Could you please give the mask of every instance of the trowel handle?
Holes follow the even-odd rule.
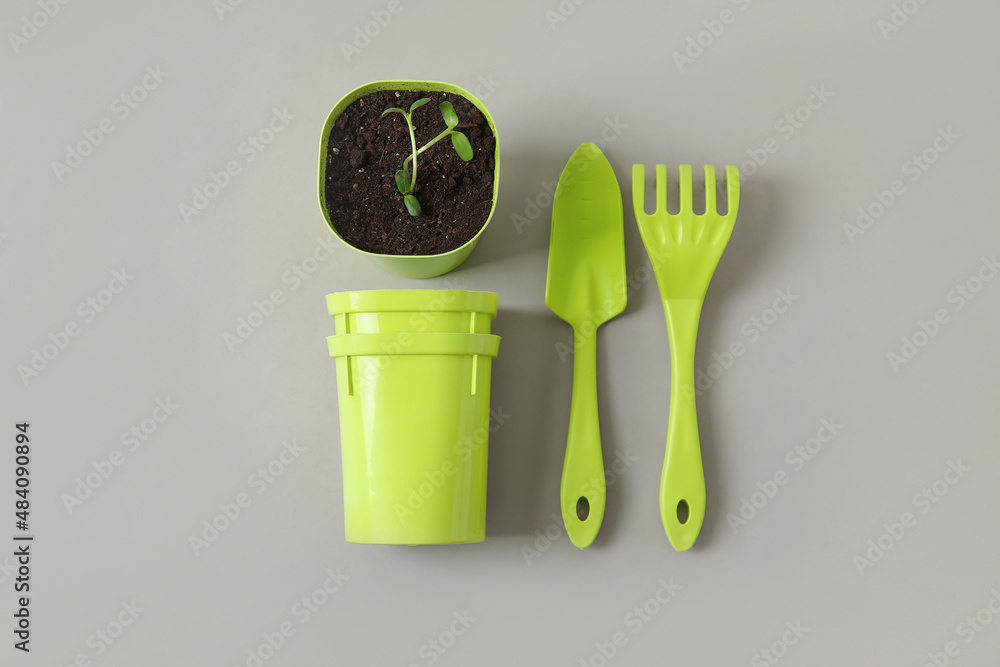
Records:
[[[600,528],[604,516],[606,497],[606,484],[599,425],[596,374],[596,329],[588,335],[575,334],[572,401],[568,439],[560,492],[561,511],[568,536],[576,547],[585,548],[593,542]]]

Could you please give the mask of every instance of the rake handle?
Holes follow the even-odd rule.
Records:
[[[676,550],[683,551],[691,548],[698,536],[704,520],[706,495],[697,419],[695,385],[695,348],[702,303],[702,299],[665,299],[664,303],[669,339],[671,362],[671,387],[666,448],[660,491],[660,512],[666,535]]]

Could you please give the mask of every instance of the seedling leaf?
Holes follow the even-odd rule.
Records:
[[[473,150],[467,137],[462,132],[454,132],[451,136],[452,143],[457,153],[462,160],[468,162],[473,158]]]
[[[402,109],[393,107],[395,108],[390,108],[385,110],[381,115],[381,117],[384,117],[389,114],[395,112],[401,113],[405,115],[406,112]]]
[[[406,171],[401,169],[395,173],[395,181],[398,189],[401,194],[407,194],[411,189],[411,181],[409,175]]]
[[[439,105],[444,120],[448,129],[452,129],[458,125],[459,121],[458,117],[451,103],[449,102],[444,102]]]
[[[420,215],[421,211],[421,206],[417,198],[413,194],[409,194],[404,197],[404,204],[409,214],[414,217]]]
[[[413,103],[410,107],[409,112],[412,114],[413,111],[429,102],[431,100],[428,98],[421,98]]]

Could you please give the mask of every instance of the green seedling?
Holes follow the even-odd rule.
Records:
[[[416,185],[417,165],[417,157],[445,137],[450,135],[453,147],[460,158],[467,162],[473,158],[473,150],[467,137],[461,132],[454,130],[460,122],[451,102],[442,102],[439,106],[447,128],[431,140],[421,148],[417,148],[412,115],[415,110],[429,102],[430,98],[421,98],[413,103],[407,111],[400,108],[389,108],[382,113],[382,117],[395,112],[402,114],[407,124],[413,153],[405,159],[402,168],[395,173],[395,182],[400,193],[404,195],[404,204],[411,217],[421,214],[421,204],[413,193]],[[412,171],[409,169],[412,162]]]

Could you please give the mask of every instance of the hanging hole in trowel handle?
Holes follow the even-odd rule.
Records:
[[[588,500],[585,496],[581,496],[577,502],[576,509],[576,513],[579,520],[584,521],[589,517],[590,511],[590,505]]]
[[[678,503],[676,512],[678,521],[682,525],[686,523],[690,515],[690,509],[687,501],[682,499]]]

